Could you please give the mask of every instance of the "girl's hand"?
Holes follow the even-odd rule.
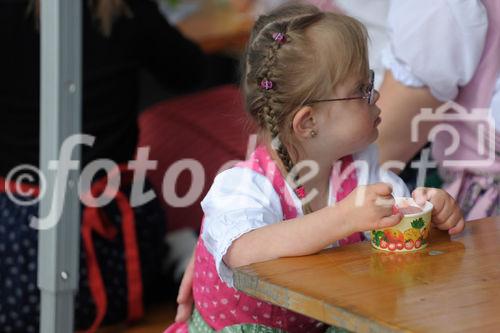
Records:
[[[195,254],[193,253],[189,263],[186,268],[179,288],[177,300],[178,305],[175,320],[175,322],[184,322],[188,320],[191,315],[192,311],[193,303],[193,295],[192,288],[193,284],[194,264],[194,258]]]
[[[455,200],[445,191],[440,189],[419,187],[413,191],[412,196],[417,204],[422,206],[426,200],[431,202],[434,207],[432,213],[432,222],[439,230],[447,230],[450,235],[459,233],[464,230],[465,224],[461,210]]]
[[[393,215],[392,207],[395,203],[392,193],[392,186],[386,183],[378,183],[365,186],[360,186],[352,192],[343,200],[338,204],[343,207],[345,213],[346,219],[350,225],[354,228],[353,232],[359,232],[377,229],[387,228],[398,224],[404,216],[398,212]]]

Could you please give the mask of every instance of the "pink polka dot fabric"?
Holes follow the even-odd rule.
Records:
[[[225,327],[242,324],[260,324],[265,326],[284,330],[291,333],[298,332],[321,332],[325,330],[325,326],[320,322],[272,304],[251,297],[228,286],[219,278],[213,257],[207,250],[200,237],[195,252],[195,267],[193,289],[194,302],[196,308],[206,323],[215,330],[220,330]],[[291,195],[286,188],[284,178],[269,155],[265,147],[259,146],[249,160],[241,163],[237,166],[250,168],[255,171],[266,176],[271,181],[276,192],[279,196],[285,220],[297,217],[297,210],[293,203]],[[340,201],[358,185],[355,172],[341,183],[337,197]],[[168,327],[167,333],[179,333],[188,332],[187,324]],[[362,240],[359,234],[348,237],[342,244],[346,244]],[[348,165],[353,161],[351,156],[345,159]]]
[[[349,195],[357,186],[358,184],[356,173],[356,169],[354,168],[353,159],[351,155],[341,158],[340,165],[340,174],[337,173],[335,168],[334,168],[331,179],[332,183],[332,191],[336,196],[337,202],[339,202]],[[351,235],[346,238],[339,241],[340,245],[343,246],[354,243],[364,240],[363,233],[358,232]]]
[[[207,324],[216,330],[220,330],[227,326],[237,325],[242,323],[259,324],[292,332],[321,332],[324,328],[320,329],[315,326],[319,323],[314,320],[292,312],[280,307],[256,299],[227,286],[219,277],[215,269],[215,264],[213,258],[203,244],[201,238],[197,244],[193,291],[196,308]]]
[[[180,323],[175,323],[168,327],[164,332],[165,333],[189,333],[189,331],[188,324],[184,322]]]

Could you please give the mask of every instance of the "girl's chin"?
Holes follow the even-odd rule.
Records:
[[[354,148],[352,153],[357,153],[363,151],[367,149],[369,145],[373,144],[375,142],[379,135],[378,130],[374,130],[376,131],[373,131],[371,137],[366,138],[366,140],[362,141],[358,141],[357,143],[352,145],[351,147]]]
[[[367,141],[367,146],[375,142],[377,139],[379,135],[379,132],[377,128],[374,128],[372,132],[371,131],[371,136]]]

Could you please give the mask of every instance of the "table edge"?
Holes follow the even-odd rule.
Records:
[[[264,280],[260,280],[256,277],[248,274],[244,271],[252,269],[247,266],[240,269],[234,269],[233,278],[235,288],[251,296],[291,310],[331,325],[338,326],[354,332],[364,333],[367,332],[373,333],[384,332],[413,332],[406,328],[395,326],[385,322],[365,317],[345,308],[324,303],[313,298],[270,283]],[[310,311],[289,302],[290,299],[301,300],[303,304],[307,304],[313,308],[320,309],[320,311]],[[242,285],[249,286],[249,288],[241,289]],[[265,293],[259,290],[266,290],[269,294]],[[318,316],[317,313],[322,313],[322,316]]]

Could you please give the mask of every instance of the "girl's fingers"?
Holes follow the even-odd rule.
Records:
[[[452,209],[448,208],[444,210],[439,218],[440,219],[435,218],[437,223],[434,224],[440,229],[443,230],[448,230],[456,225],[459,221],[459,220],[463,218],[462,214],[459,208],[455,206]]]
[[[403,217],[404,216],[400,213],[397,213],[397,214],[381,218],[377,224],[378,224],[375,228],[375,229],[379,229],[386,228],[394,226],[400,222]]]
[[[426,194],[427,200],[431,202],[433,206],[433,214],[437,215],[442,212],[449,208],[450,206],[454,206],[454,199],[446,192],[442,190],[434,189],[427,189]]]
[[[428,196],[427,195],[428,189],[423,187],[418,187],[420,188],[416,188],[412,193],[412,196],[414,200],[417,204],[418,205],[422,207],[424,206],[426,201],[428,200]]]
[[[449,195],[442,190],[431,188],[419,187],[413,191],[412,196],[416,203],[422,207],[424,206],[426,201],[430,201],[433,205],[436,210],[441,210],[444,203]]]
[[[443,230],[448,230],[444,227],[452,228],[457,222],[458,224],[459,219],[463,218],[462,213],[459,207],[453,199],[449,196],[443,200],[442,209],[433,211],[433,215],[432,217],[436,225],[440,225],[445,224],[444,226],[439,228]]]
[[[450,219],[455,213],[455,211],[448,208],[445,205],[442,210],[437,212],[437,213],[432,216],[433,223],[441,229],[443,229],[444,226]]]
[[[179,289],[177,300],[178,305],[175,320],[177,322],[181,322],[185,321],[190,317],[192,310],[193,302],[192,287],[193,283],[194,265],[194,252],[187,266],[182,279]]]
[[[458,225],[459,221],[464,219],[461,211],[458,207],[455,207],[455,209],[453,213],[449,218],[446,224],[448,228],[448,230],[453,228]]]
[[[392,208],[393,205],[394,207],[395,202],[394,197],[391,195],[381,196],[379,195],[375,201],[375,205],[382,207],[389,208],[393,209]]]
[[[392,190],[392,185],[387,183],[380,182],[370,185],[370,186],[377,195],[380,196],[384,197],[385,196],[391,196],[393,189]]]
[[[175,318],[175,322],[184,322],[188,320],[191,314],[193,305],[190,301],[189,303],[182,303],[178,305],[177,310],[176,316]]]
[[[448,233],[451,235],[457,234],[463,231],[465,227],[465,222],[463,218],[460,218],[459,222],[453,227],[448,230]]]
[[[192,287],[193,283],[194,265],[194,253],[193,253],[184,273],[179,289],[178,294],[177,301],[179,304],[184,303],[188,301],[192,302]]]

